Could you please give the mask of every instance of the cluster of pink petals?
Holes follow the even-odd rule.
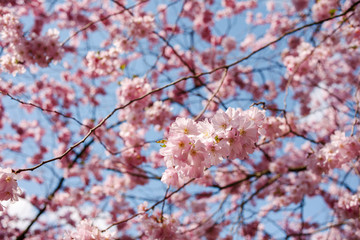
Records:
[[[359,208],[360,204],[360,198],[359,194],[350,194],[347,192],[343,192],[345,193],[342,193],[336,205],[336,211],[341,218],[346,219],[351,219],[349,218],[357,219],[359,218],[360,210]]]
[[[274,139],[280,137],[285,134],[289,131],[289,128],[287,124],[285,119],[280,117],[269,116],[266,120],[263,125],[264,132],[265,132],[264,136],[269,139]]]
[[[141,97],[150,92],[152,88],[146,79],[141,77],[134,77],[133,79],[125,78],[120,82],[121,86],[117,91],[117,93],[119,104],[123,105],[127,104],[131,101]],[[133,102],[133,103],[119,113],[119,119],[128,121],[130,123],[135,123],[133,124],[139,123],[143,121],[145,117],[144,109],[149,105],[151,101],[151,97],[145,97],[144,99]]]
[[[15,175],[10,168],[5,168],[7,169],[0,168],[0,201],[5,201],[9,200],[14,201],[18,201],[18,198],[22,192],[18,186],[17,182],[18,176]],[[2,211],[3,207],[0,203],[0,211]]]
[[[146,213],[140,215],[141,229],[145,234],[144,239],[148,240],[157,239],[170,239],[174,240],[181,239],[186,239],[184,235],[182,237],[177,233],[180,226],[180,224],[178,220],[166,214],[162,214],[158,211],[156,211],[150,216]],[[145,203],[139,205],[138,210],[143,211],[147,208],[148,202],[143,202]]]
[[[136,40],[127,38],[125,37],[117,37],[113,42],[114,47],[120,52],[118,53],[125,53],[134,51],[137,46],[138,42]]]
[[[0,16],[0,34],[1,38],[7,45],[6,50],[8,54],[1,56],[0,60],[1,66],[1,70],[6,71],[15,75],[18,72],[22,73],[25,71],[24,64],[37,64],[41,67],[47,67],[51,61],[57,61],[61,59],[64,51],[59,42],[59,31],[50,28],[44,36],[39,35],[34,32],[30,34],[29,38],[26,38],[22,30],[23,26],[15,15],[10,12]]]
[[[244,111],[240,109],[229,108],[225,111],[219,110],[212,118],[197,122],[191,119],[179,118],[171,125],[166,146],[159,151],[164,158],[167,168],[162,178],[163,182],[169,185],[179,186],[186,181],[192,178],[198,178],[204,176],[204,170],[213,165],[217,165],[225,158],[232,160],[237,158],[244,159],[255,150],[255,144],[262,133],[262,124],[265,118],[265,111],[252,107],[248,110]]]
[[[110,49],[98,52],[93,51],[89,51],[84,61],[85,66],[89,69],[91,78],[92,77],[97,77],[110,75],[116,73],[120,73],[122,68],[120,67],[125,66],[126,62],[123,59],[119,58],[119,52],[114,48],[110,48]]]
[[[358,140],[358,136],[354,136],[346,137],[344,132],[336,131],[330,138],[331,141],[328,143],[315,154],[309,158],[309,168],[313,170],[316,173],[327,173],[330,169],[341,168],[348,164],[360,154],[360,141]]]
[[[339,0],[318,0],[312,7],[312,16],[315,21],[319,21],[330,17],[335,14],[335,12],[339,5]]]
[[[156,126],[154,127],[159,130],[163,126],[164,126],[168,118],[169,119],[170,119],[172,115],[171,110],[172,110],[169,104],[166,103],[161,101],[155,101],[150,108],[146,108],[145,112],[145,116],[148,124],[152,124]]]
[[[83,62],[87,69],[87,73],[89,77],[94,78],[102,76],[111,76],[115,79],[123,74],[123,71],[129,63],[141,55],[134,53],[124,58],[121,57],[121,54],[127,53],[133,51],[137,45],[137,41],[131,38],[117,37],[113,42],[113,46],[105,50],[99,51],[89,51],[86,57]]]
[[[288,45],[293,49],[285,50],[282,54],[283,62],[287,69],[287,75],[292,77],[293,81],[300,81],[300,77],[308,74],[311,69],[312,64],[316,64],[315,60],[309,59],[309,55],[311,55],[313,48],[310,44],[298,38],[292,38]],[[317,54],[316,61],[322,57]]]
[[[144,15],[146,16],[134,16],[131,20],[128,27],[129,27],[129,35],[133,37],[140,38],[144,38],[150,35],[153,31],[155,27],[155,21],[154,17],[149,15]]]
[[[49,29],[45,36],[40,36],[35,34],[31,35],[29,40],[25,40],[21,45],[17,46],[17,52],[22,58],[23,61],[33,64],[37,63],[40,67],[46,67],[52,61],[56,61],[61,60],[63,54],[63,50],[59,41],[59,32],[55,29]]]
[[[225,8],[217,12],[217,16],[215,17],[220,18],[231,17],[234,15],[240,14],[246,10],[248,10],[256,8],[258,5],[257,6],[257,1],[251,0],[246,1],[226,0],[222,0],[221,4]]]
[[[75,230],[69,233],[66,233],[63,239],[66,240],[78,239],[89,240],[108,240],[113,239],[113,238],[112,234],[106,233],[102,233],[97,227],[93,226],[91,222],[85,219],[86,220],[82,220]]]
[[[4,42],[7,43],[15,42],[19,41],[19,37],[23,34],[22,29],[23,27],[18,18],[15,17],[14,14],[0,12],[3,14],[0,18],[0,35]]]

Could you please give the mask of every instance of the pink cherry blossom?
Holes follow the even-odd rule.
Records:
[[[19,198],[22,192],[18,186],[17,181],[20,178],[13,173],[12,172],[10,168],[6,168],[4,169],[0,168],[0,201],[8,201],[6,200],[14,201],[18,201],[18,196]],[[3,207],[0,203],[0,210],[3,210]]]
[[[359,203],[360,109],[360,0],[302,0],[282,1],[228,0],[144,1],[108,0],[102,1],[86,0],[48,1],[0,0],[0,239],[182,239],[186,240],[279,239],[360,239]]]
[[[109,239],[112,237],[111,234],[107,233],[104,234],[100,232],[100,230],[91,224],[91,222],[85,219],[86,220],[82,220],[75,231],[69,233],[63,238],[66,239],[87,239],[91,240],[104,239]]]

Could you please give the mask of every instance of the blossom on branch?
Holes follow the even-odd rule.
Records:
[[[171,124],[167,140],[165,146],[160,150],[160,154],[164,156],[164,160],[168,168],[163,176],[162,181],[170,185],[178,186],[180,182],[185,182],[192,178],[198,178],[203,176],[205,170],[213,165],[219,164],[224,159],[234,160],[235,158],[244,159],[250,154],[254,152],[256,142],[263,131],[262,126],[265,116],[265,111],[252,107],[248,110],[244,111],[240,109],[228,108],[226,112],[219,110],[212,118],[201,121],[197,123],[191,119],[181,118],[177,118],[175,122]]]
[[[21,190],[18,186],[17,181],[19,178],[18,176],[14,174],[10,168],[5,168],[7,169],[0,168],[0,201],[6,201],[8,200],[13,201],[17,201],[20,196],[22,192]],[[1,203],[0,205],[0,211],[4,210],[3,209],[3,205]]]

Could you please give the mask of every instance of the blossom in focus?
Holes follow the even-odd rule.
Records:
[[[17,182],[18,176],[17,176],[13,173],[12,172],[10,168],[8,168],[4,169],[0,168],[0,201],[5,201],[9,200],[14,201],[18,201],[18,198],[22,192],[18,186]],[[0,203],[0,211],[3,210],[3,207]]]

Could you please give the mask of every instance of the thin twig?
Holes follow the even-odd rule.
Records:
[[[200,113],[195,117],[194,121],[197,121],[205,112],[211,103],[213,99],[219,91],[226,77],[228,72],[228,68],[225,68],[220,82],[218,88],[216,90],[208,100],[206,105]]]
[[[31,102],[26,102],[22,100],[11,95],[10,93],[4,92],[0,90],[0,93],[7,96],[11,99],[15,101],[16,101],[21,104],[31,106],[40,109],[41,111],[53,113],[61,116],[65,118],[67,118],[73,120],[77,123],[82,126],[86,126],[86,127],[90,128],[90,127],[82,123],[82,122],[75,118],[67,115],[58,111],[54,110],[47,109],[43,108],[40,106]]]

